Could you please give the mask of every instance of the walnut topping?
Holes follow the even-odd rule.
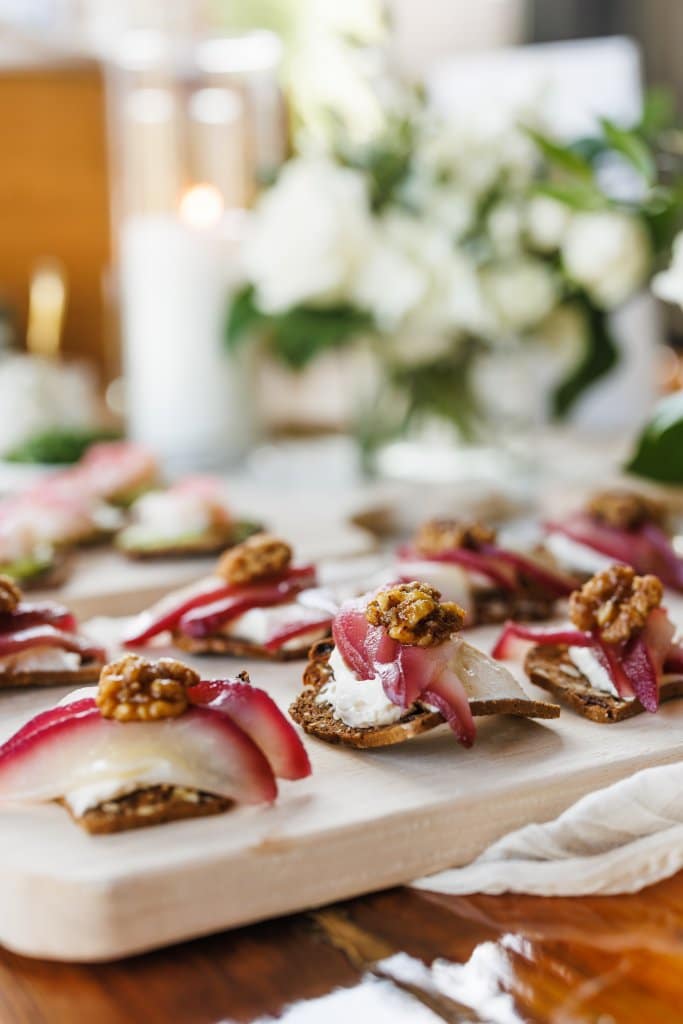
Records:
[[[223,554],[218,563],[216,573],[230,584],[240,585],[275,577],[285,572],[291,563],[292,555],[291,547],[285,541],[266,533],[258,533]]]
[[[618,644],[627,642],[632,634],[643,627],[651,611],[660,605],[663,595],[663,585],[655,575],[637,576],[631,566],[615,565],[598,573],[579,590],[571,594],[569,609],[571,621],[580,629],[586,631],[597,630],[605,642]]]
[[[108,664],[102,669],[96,702],[102,716],[122,722],[151,721],[177,717],[184,713],[188,705],[187,688],[198,683],[201,679],[196,672],[175,659],[163,658],[154,663],[134,654],[128,654],[116,662]]]
[[[385,627],[390,637],[403,644],[424,647],[437,645],[463,626],[465,611],[454,602],[441,602],[441,593],[423,582],[409,582],[378,592],[365,609],[367,621],[372,625]]]
[[[440,553],[444,551],[460,548],[465,548],[471,550],[479,550],[482,545],[493,543],[496,538],[495,530],[478,522],[469,522],[446,518],[429,520],[420,527],[415,539],[415,546],[418,551],[427,555]]]
[[[587,505],[587,512],[594,519],[609,526],[627,530],[634,530],[648,522],[660,523],[664,517],[664,509],[661,503],[639,493],[623,489],[612,489],[594,493]]]
[[[13,580],[8,576],[4,575],[0,575],[0,613],[11,613],[16,609],[22,598],[21,590]]]

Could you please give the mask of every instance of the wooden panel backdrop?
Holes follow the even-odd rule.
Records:
[[[25,333],[29,278],[33,267],[42,259],[56,259],[64,265],[69,279],[69,301],[65,331],[66,352],[91,357],[104,368],[106,323],[103,295],[103,275],[108,264],[109,226],[103,85],[99,71],[93,66],[81,65],[0,72],[0,293],[17,309],[22,339]]]

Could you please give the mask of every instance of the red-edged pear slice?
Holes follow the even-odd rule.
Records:
[[[190,689],[189,696],[193,703],[227,716],[247,734],[265,755],[277,777],[290,780],[300,779],[312,774],[308,756],[296,731],[267,693],[242,681],[215,680],[202,682]]]
[[[274,801],[278,792],[272,768],[261,750],[228,716],[216,714],[206,708],[193,707],[180,717],[156,722],[119,723],[102,717],[93,700],[86,699],[54,709],[32,721],[0,748],[0,802],[50,801],[84,787],[106,781],[135,782],[142,779],[147,785],[168,784],[193,788],[246,804]]]
[[[77,627],[76,619],[70,611],[61,605],[51,602],[27,602],[21,601],[14,611],[0,614],[0,633],[14,632],[37,625],[49,625],[68,632],[74,632]]]
[[[13,655],[32,648],[43,647],[52,647],[79,654],[83,659],[89,659],[101,661],[105,661],[106,655],[104,650],[75,634],[67,633],[57,629],[53,626],[45,624],[32,626],[9,633],[0,633],[0,657]]]
[[[565,645],[583,647],[597,647],[597,640],[589,634],[581,632],[569,626],[556,628],[543,628],[523,625],[509,620],[505,625],[492,651],[492,657],[499,660],[521,660],[532,646],[539,645]]]

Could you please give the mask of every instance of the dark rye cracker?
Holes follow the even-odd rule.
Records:
[[[181,543],[148,547],[132,545],[127,545],[125,541],[125,528],[116,540],[116,548],[130,560],[177,559],[217,555],[229,548],[237,546],[250,536],[263,530],[263,525],[250,522],[238,522],[229,531],[221,530],[209,531],[193,540]]]
[[[160,785],[141,789],[116,799],[106,801],[80,815],[74,814],[64,799],[57,801],[67,809],[75,822],[92,835],[104,835],[181,820],[213,815],[225,812],[233,805],[231,800],[186,787],[167,785]]]
[[[20,672],[16,673],[6,672],[0,673],[0,688],[39,686],[41,687],[72,686],[77,687],[95,683],[99,680],[102,663],[98,661],[88,662],[75,670]]]
[[[478,625],[489,625],[502,624],[509,619],[525,621],[546,621],[554,616],[558,599],[513,593],[500,589],[488,589],[474,592],[474,623]]]
[[[529,651],[525,660],[525,669],[531,681],[549,692],[587,719],[603,724],[618,722],[642,713],[644,709],[638,700],[623,700],[591,687],[587,679],[571,661],[565,645],[539,645]],[[683,676],[663,681],[660,687],[660,701],[666,701],[683,695]]]
[[[366,749],[397,744],[441,725],[445,720],[441,714],[422,707],[419,703],[409,710],[396,722],[389,725],[362,729],[349,727],[334,716],[329,705],[316,703],[316,699],[320,690],[329,680],[332,673],[328,663],[334,644],[327,639],[312,646],[303,678],[304,688],[289,708],[290,715],[306,732],[328,742]],[[555,704],[539,701],[504,698],[496,700],[469,700],[473,716],[500,714],[538,718],[557,718],[561,709]]]
[[[270,651],[262,646],[238,638],[234,638],[226,635],[216,635],[203,638],[194,638],[176,631],[173,635],[173,641],[174,645],[190,654],[199,655],[209,655],[214,654],[245,658],[250,658],[277,661],[288,661],[306,658],[310,644],[306,643],[294,649]]]

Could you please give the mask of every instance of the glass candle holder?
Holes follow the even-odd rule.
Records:
[[[221,468],[237,461],[250,446],[255,432],[250,374],[245,360],[228,354],[224,338],[229,297],[240,278],[240,250],[249,206],[262,176],[275,170],[286,151],[285,119],[278,81],[280,42],[269,33],[179,43],[159,33],[144,31],[125,38],[108,76],[113,221],[120,301],[127,424],[130,437],[152,448],[171,472]]]

